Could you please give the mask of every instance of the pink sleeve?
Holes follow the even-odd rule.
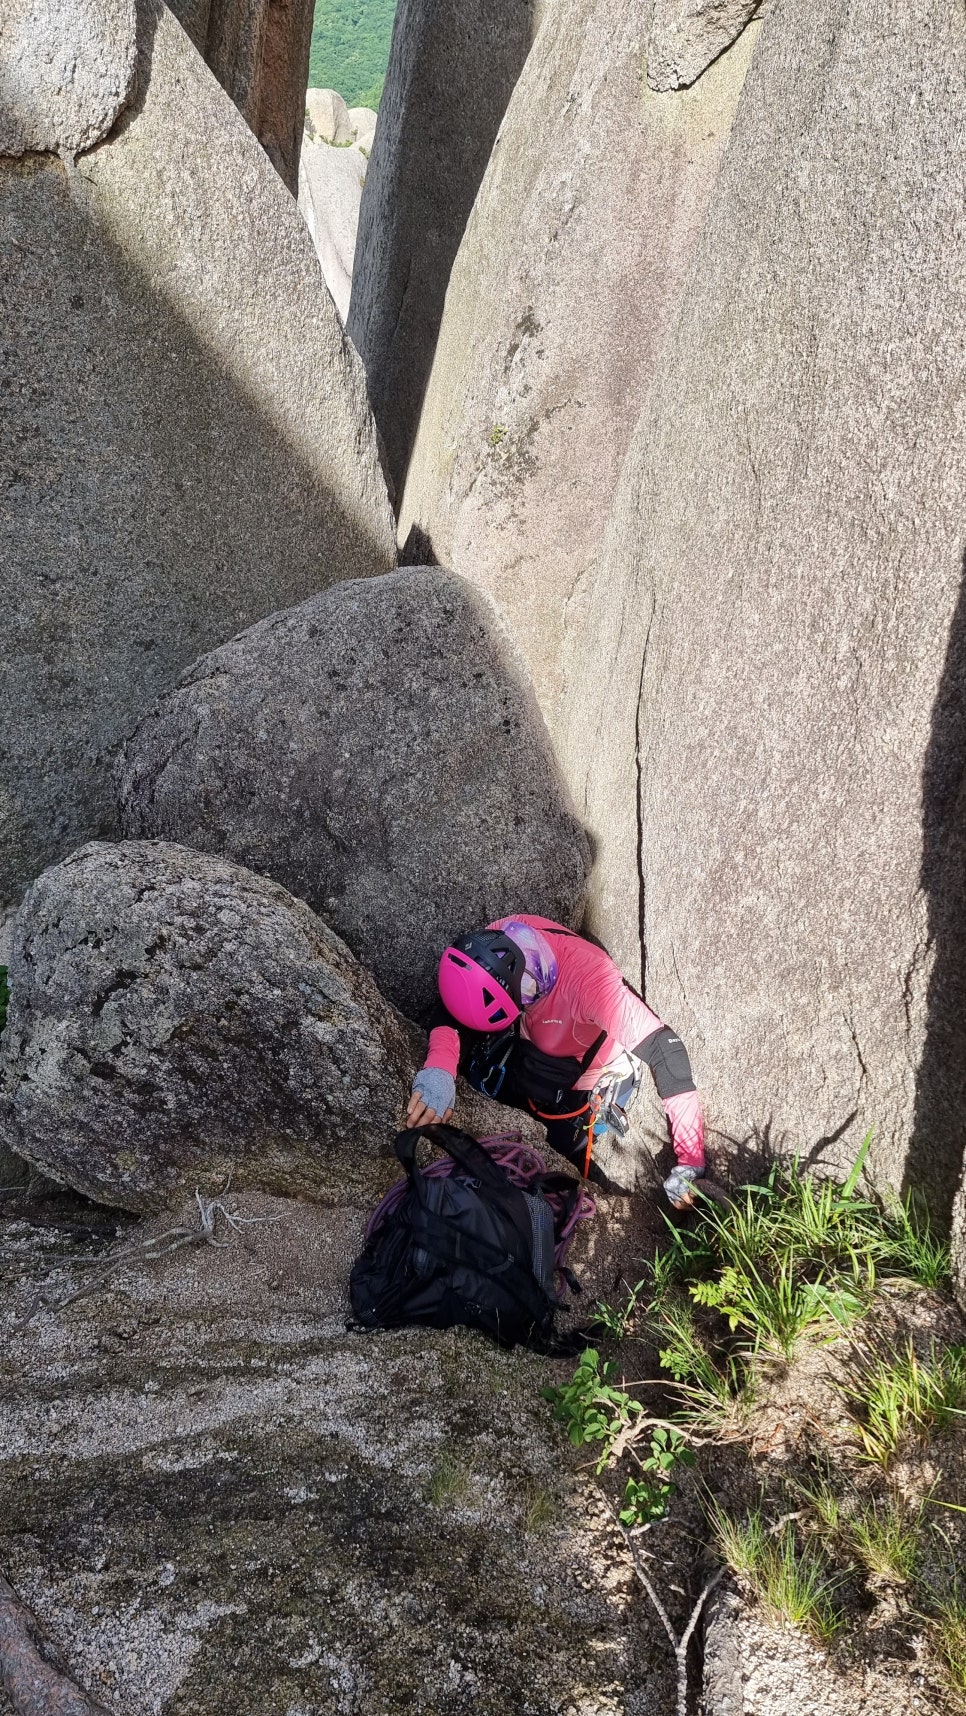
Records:
[[[703,1169],[705,1165],[703,1120],[697,1091],[688,1091],[664,1099],[662,1104],[669,1123],[675,1154],[679,1165]]]
[[[618,969],[614,967],[605,984],[598,986],[593,1011],[594,1020],[626,1051],[632,1051],[662,1027],[663,1022],[646,1004],[640,996],[625,983]]]
[[[460,1040],[458,1032],[452,1027],[445,1025],[439,1025],[430,1030],[427,1052],[423,1065],[438,1068],[456,1077],[460,1053]]]

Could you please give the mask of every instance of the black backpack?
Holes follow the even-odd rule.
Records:
[[[581,1183],[560,1175],[538,1177],[525,1189],[513,1184],[507,1173],[473,1137],[453,1126],[437,1123],[399,1133],[394,1148],[408,1176],[403,1196],[396,1197],[385,1217],[371,1222],[366,1247],[350,1273],[350,1293],[355,1316],[367,1328],[390,1328],[413,1323],[438,1328],[463,1325],[481,1329],[505,1346],[523,1342],[547,1351],[554,1343],[554,1317],[562,1302],[553,1283],[559,1233],[570,1227],[583,1191]],[[417,1144],[425,1136],[452,1158],[453,1171],[426,1174],[417,1163]],[[569,1272],[564,1273],[570,1287],[580,1291]],[[554,1208],[543,1193],[552,1186]]]

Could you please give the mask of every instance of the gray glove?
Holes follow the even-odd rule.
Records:
[[[676,1206],[689,1197],[694,1188],[694,1183],[700,1176],[701,1171],[689,1166],[677,1165],[664,1183],[664,1189],[670,1202]]]
[[[412,1085],[412,1092],[419,1095],[431,1110],[441,1117],[455,1104],[455,1081],[452,1075],[442,1068],[427,1066],[418,1073]]]

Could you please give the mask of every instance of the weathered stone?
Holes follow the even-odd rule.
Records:
[[[462,580],[441,570],[410,570],[338,586],[258,625],[196,664],[146,718],[120,759],[119,787],[123,824],[129,834],[157,835],[226,855],[274,878],[308,901],[336,928],[390,998],[415,1017],[435,998],[435,971],[442,948],[460,929],[520,908],[572,922],[580,910],[589,857],[586,841],[557,775],[548,738],[531,691],[490,605]]]
[[[953,1284],[957,1299],[962,1309],[966,1314],[966,1177],[961,1184],[954,1203],[952,1227],[952,1261]]]
[[[308,1715],[398,1716],[403,1709],[459,1716],[563,1716],[665,1716],[674,1706],[674,1661],[658,1620],[641,1601],[631,1554],[589,1469],[585,1450],[572,1450],[540,1391],[573,1368],[519,1349],[509,1354],[466,1330],[347,1331],[347,1275],[370,1209],[352,1201],[324,1206],[232,1191],[221,1200],[239,1225],[217,1218],[218,1248],[190,1245],[152,1262],[134,1254],[66,1312],[37,1311],[38,1294],[55,1302],[98,1279],[93,1249],[37,1222],[0,1220],[5,1271],[0,1306],[0,1553],[5,1570],[70,1657],[71,1671],[119,1716]],[[599,1215],[593,1266],[579,1240],[575,1260],[591,1303],[639,1265],[642,1234],[625,1229],[627,1202]],[[105,1251],[101,1217],[101,1262],[177,1225],[199,1228],[195,1201],[136,1226]],[[675,1624],[688,1599],[664,1594]],[[695,1552],[690,1535],[684,1544],[683,1588]]]
[[[161,1207],[181,1190],[232,1183],[296,1195],[320,1195],[342,1186],[378,1186],[412,1075],[408,1039],[399,1021],[341,942],[306,907],[275,884],[226,862],[162,843],[91,844],[38,879],[18,913],[8,1022],[0,1040],[0,1128],[9,1145],[44,1172],[98,1200],[133,1210]]]
[[[570,636],[595,635],[601,621],[587,599],[621,465],[639,417],[704,214],[751,52],[757,26],[689,92],[659,98],[641,86],[641,66],[646,37],[646,8],[604,0],[563,0],[546,11],[535,45],[514,94],[456,260],[400,514],[400,541],[420,539],[423,551],[486,588],[506,617],[527,659],[541,706],[554,736]],[[621,799],[633,799],[631,768],[611,788]]]
[[[365,364],[373,407],[385,447],[391,479],[400,495],[440,324],[450,270],[509,99],[530,47],[535,0],[399,0],[379,119],[363,201],[348,330]]]
[[[330,89],[311,88],[306,92],[305,115],[305,129],[311,140],[337,145],[344,145],[354,141],[354,128],[346,102],[338,92]]]
[[[69,160],[107,136],[129,97],[134,79],[136,41],[135,0],[5,0],[0,23],[0,156],[18,156],[31,152],[54,152]]]
[[[314,0],[174,0],[172,9],[269,156],[286,185],[295,194],[305,112]]]
[[[348,315],[359,212],[368,163],[365,152],[353,143],[344,146],[312,141],[307,136],[302,151],[299,169],[299,206],[309,228],[327,286],[343,321]]]
[[[726,1140],[759,1135],[845,1165],[868,1127],[876,1129],[870,1168],[877,1180],[925,1188],[945,1220],[959,1175],[966,1121],[966,823],[962,785],[966,712],[966,611],[963,594],[965,420],[961,408],[961,355],[966,316],[965,132],[948,121],[966,102],[966,15],[935,0],[915,9],[871,0],[819,0],[766,21],[683,301],[629,459],[590,604],[598,625],[571,671],[572,719],[566,753],[577,798],[599,843],[594,926],[620,946],[643,903],[647,995],[689,1042],[715,1131]],[[640,768],[640,812],[617,787]]]
[[[762,0],[655,0],[647,58],[647,82],[654,91],[664,92],[692,85],[709,65],[733,44],[749,22],[763,10]]]
[[[363,107],[353,107],[348,110],[348,114],[353,130],[354,139],[359,147],[370,153],[374,140],[378,116],[374,110]]]
[[[386,569],[395,559],[390,512],[361,370],[325,291],[304,221],[249,131],[168,10],[145,8],[141,19],[137,99],[122,125],[69,172],[52,156],[0,164],[0,348],[16,387],[7,392],[0,462],[0,556],[7,595],[0,645],[5,707],[0,764],[0,909],[40,870],[110,823],[109,765],[115,744],[188,661],[255,619],[334,580]]]

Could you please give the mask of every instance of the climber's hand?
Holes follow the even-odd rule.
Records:
[[[406,1123],[408,1127],[432,1124],[440,1121],[447,1122],[453,1114],[455,1099],[455,1081],[451,1074],[438,1067],[423,1067],[414,1081],[406,1115]]]
[[[683,1210],[693,1206],[695,1197],[696,1182],[699,1177],[699,1171],[691,1167],[678,1165],[664,1182],[664,1189],[673,1208]]]

